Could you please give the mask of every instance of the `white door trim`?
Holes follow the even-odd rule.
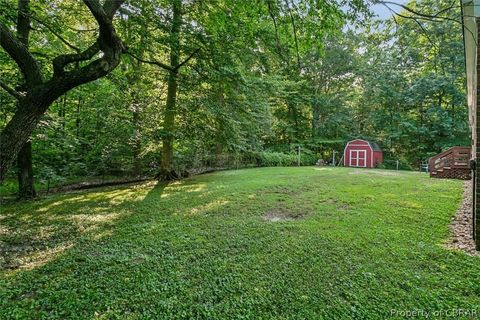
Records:
[[[358,165],[358,150],[349,150],[350,153],[349,166],[353,167],[351,166],[353,166],[352,162],[353,156],[352,157],[353,153],[354,152],[355,152],[357,156],[356,156],[355,160],[356,158],[357,162],[356,164]]]
[[[349,150],[350,154],[350,159],[349,163],[351,167],[367,167],[367,161],[366,150]],[[356,158],[355,156],[356,161],[356,165],[354,166],[352,163],[353,155],[354,151],[356,154]],[[362,159],[364,164],[365,165],[361,166],[359,164],[359,160]],[[363,156],[359,156],[362,152]]]

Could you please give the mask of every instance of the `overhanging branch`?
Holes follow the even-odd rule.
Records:
[[[198,48],[193,52],[182,62],[173,68],[174,71],[176,71],[182,67],[184,65],[190,61],[188,60],[191,60],[196,53],[200,51],[200,48]]]
[[[27,84],[28,85],[37,84],[42,82],[42,76],[36,60],[30,53],[26,47],[11,33],[7,26],[0,22],[0,45],[14,61],[15,61],[23,75]]]
[[[128,52],[126,53],[135,59],[143,63],[154,65],[155,65],[159,67],[168,71],[174,71],[174,68],[166,64],[156,60],[145,60],[137,56],[131,52],[127,51]]]
[[[133,53],[127,51],[128,56],[129,55],[140,62],[152,65],[155,65],[161,68],[171,72],[176,72],[183,66],[191,60],[194,56],[194,55],[200,51],[200,48],[198,48],[190,54],[186,59],[177,65],[175,66],[171,66],[156,60],[146,60],[141,58],[137,56]]]
[[[413,20],[422,27],[418,20],[422,20],[434,22],[449,21],[459,24],[464,28],[465,27],[461,18],[457,20],[458,19],[446,16],[441,16],[441,14],[451,10],[457,6],[454,5],[455,1],[452,1],[451,5],[433,14],[426,14],[413,9],[405,5],[389,1],[375,1],[374,3],[383,5],[394,14],[400,17]],[[389,5],[394,5],[400,7],[409,13],[414,16],[409,16],[399,13],[392,9]],[[475,38],[473,31],[466,28],[464,29],[471,34]]]
[[[2,88],[12,96],[18,100],[20,100],[22,97],[22,95],[18,92],[12,88],[7,85],[6,83],[1,80],[0,81],[0,87]]]
[[[78,52],[82,51],[80,49],[69,42],[57,32],[48,24],[41,20],[37,18],[32,16],[31,18],[37,22],[42,25],[49,31],[54,35],[62,42],[69,47],[77,52]]]
[[[443,16],[440,15],[445,12],[454,8],[455,6],[453,4],[446,8],[441,10],[434,14],[426,14],[415,10],[405,5],[397,3],[390,1],[377,1],[374,3],[378,4],[382,4],[386,6],[388,8],[393,11],[388,5],[394,5],[399,7],[410,13],[416,15],[418,19],[419,18],[426,20],[432,21],[445,20],[453,21],[458,23],[462,23],[461,22],[449,17]],[[395,12],[395,14],[399,15],[399,14]]]
[[[98,0],[83,0],[85,4],[93,15],[99,26],[100,33],[97,41],[84,51],[74,54],[67,54],[56,57],[53,61],[54,77],[63,75],[65,73],[64,69],[68,64],[76,62],[87,61],[93,58],[100,51],[104,54],[101,58],[91,62],[92,70],[98,68],[106,70],[98,70],[100,75],[105,72],[108,73],[109,69],[118,62],[120,58],[120,54],[125,50],[121,40],[116,34],[112,21],[114,14],[125,0],[107,0],[102,8]],[[78,72],[88,74],[88,78],[93,75],[85,70],[89,69],[84,67]]]
[[[64,67],[69,64],[74,62],[78,62],[90,60],[92,57],[100,51],[100,47],[97,41],[92,45],[88,48],[82,52],[75,54],[68,54],[57,56],[53,61],[54,76],[61,76],[64,72]]]

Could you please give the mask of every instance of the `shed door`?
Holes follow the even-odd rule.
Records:
[[[355,167],[366,167],[366,150],[350,150],[350,166]]]
[[[364,150],[359,150],[358,153],[358,167],[366,167],[367,160],[366,159],[366,151]]]

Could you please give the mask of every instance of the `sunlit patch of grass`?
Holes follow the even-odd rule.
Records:
[[[190,214],[194,215],[199,214],[206,214],[206,213],[218,211],[222,206],[229,203],[229,201],[228,201],[220,199],[208,203],[206,204],[191,208],[190,213]]]
[[[461,182],[427,178],[425,174],[379,170],[304,167],[300,168],[267,168],[218,172],[170,183],[149,182],[136,185],[98,189],[48,197],[42,200],[5,206],[0,214],[0,246],[3,269],[0,273],[0,318],[156,318],[160,319],[179,318],[227,319],[235,318],[378,319],[389,318],[390,309],[468,309],[480,306],[480,259],[448,250],[441,245],[449,235],[448,226],[461,198]]]
[[[52,247],[46,247],[45,249],[41,250],[34,251],[29,254],[20,255],[16,262],[19,265],[11,265],[10,268],[13,274],[21,270],[30,270],[41,267],[52,261],[58,257],[62,253],[67,250],[72,248],[73,244],[70,242],[65,242],[58,246]],[[9,275],[8,271],[6,275]]]
[[[116,213],[104,214],[85,214],[75,215],[70,218],[75,223],[76,227],[79,232],[91,232],[107,224],[113,224],[122,214],[118,212]],[[96,211],[94,208],[93,213]]]

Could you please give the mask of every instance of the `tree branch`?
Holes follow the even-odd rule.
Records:
[[[465,30],[471,34],[474,39],[476,37],[473,31],[465,27],[463,23],[463,19],[461,18],[458,20],[454,18],[444,16],[440,16],[440,14],[452,9],[456,6],[453,3],[448,7],[439,11],[433,15],[427,14],[422,13],[412,9],[407,6],[397,3],[389,1],[375,1],[374,4],[381,4],[388,8],[391,12],[400,17],[408,19],[412,19],[423,20],[434,22],[439,22],[443,20],[446,21],[451,21],[461,25]],[[412,14],[417,15],[416,17],[403,15],[393,10],[389,5],[389,4],[398,6],[402,8],[408,12]]]
[[[113,17],[122,4],[125,0],[108,0],[104,2],[103,9],[108,18],[112,21]]]
[[[30,0],[18,0],[18,12],[16,28],[17,28],[17,37],[22,44],[28,49],[29,45],[30,24]]]
[[[176,72],[183,66],[191,60],[194,56],[194,55],[200,51],[200,48],[198,48],[190,54],[186,59],[177,65],[175,66],[171,66],[156,60],[147,60],[143,59],[128,51],[126,53],[131,56],[138,61],[144,63],[152,65],[155,65],[161,68],[171,72]]]
[[[423,13],[416,11],[405,5],[389,1],[377,1],[374,3],[378,4],[382,4],[392,10],[388,5],[395,5],[402,8],[403,9],[410,13],[417,15],[420,19],[432,21],[445,20],[453,21],[458,23],[462,23],[461,22],[449,17],[444,16],[440,16],[441,13],[445,12],[454,8],[456,6],[452,5],[445,9],[443,9],[436,13],[432,15]],[[395,14],[399,15],[399,14],[395,12]]]
[[[92,67],[97,68],[101,66],[107,72],[111,67],[110,62],[115,61],[115,66],[120,59],[120,55],[125,49],[120,39],[116,34],[112,21],[115,12],[125,0],[107,0],[104,5],[104,7],[101,6],[98,0],[83,0],[96,20],[99,26],[100,33],[97,41],[84,51],[74,54],[68,54],[57,56],[53,61],[54,77],[62,76],[65,72],[64,69],[66,65],[74,62],[87,61],[93,58],[98,52],[102,51],[103,55],[101,58],[92,62]],[[84,66],[83,71],[87,71]],[[94,63],[97,61],[102,63]]]
[[[10,32],[7,26],[0,22],[0,45],[7,53],[16,63],[20,69],[25,79],[26,85],[31,85],[38,84],[42,82],[42,76],[38,64],[36,60],[30,53],[26,47]]]
[[[438,50],[439,49],[438,47],[431,38],[427,31],[423,26],[419,20],[414,17],[410,17],[397,13],[387,5],[385,5],[389,11],[393,14],[393,19],[396,25],[398,26],[399,24],[396,19],[395,16],[396,15],[400,17],[413,20],[420,28],[421,30],[424,34],[427,39],[432,45],[434,47]]]
[[[195,54],[200,51],[200,48],[198,48],[193,52],[182,62],[173,68],[173,71],[177,71],[179,69],[184,65],[187,63],[188,63],[188,61],[192,59]]]
[[[267,3],[269,14],[273,22],[275,31],[276,43],[279,52],[281,55],[280,50],[280,42],[278,32],[278,28],[275,16],[273,10],[271,0],[268,0]]]
[[[70,48],[76,51],[76,52],[80,52],[81,50],[77,47],[71,44],[50,26],[46,23],[37,18],[32,16],[32,19],[42,25],[49,31],[54,35],[61,41]]]
[[[417,19],[413,18],[413,19],[417,24],[420,28],[421,30],[424,34],[427,39],[434,48],[435,46],[435,49],[439,50],[438,46],[436,44],[431,38],[427,31],[424,27]]]
[[[293,33],[294,37],[295,45],[296,52],[297,64],[299,71],[301,68],[299,52],[299,47],[298,43],[297,32],[294,17],[291,10],[289,1],[287,0],[285,0],[285,2],[290,18],[293,29]]]
[[[83,0],[85,4],[88,8],[92,14],[99,25],[100,34],[99,39],[100,48],[101,48],[103,52],[105,48],[108,52],[110,46],[115,46],[118,39],[116,36],[114,27],[112,21],[115,12],[125,0],[109,0],[105,1],[103,8],[98,0]],[[108,54],[106,51],[105,54]]]
[[[12,88],[9,87],[6,83],[1,80],[0,81],[0,87],[2,88],[12,96],[18,100],[19,100],[23,97],[22,94],[21,94]]]
[[[166,64],[156,60],[145,60],[128,51],[127,50],[127,54],[131,56],[137,60],[143,63],[145,63],[158,66],[159,67],[168,71],[174,71],[174,68]]]
[[[54,76],[60,76],[64,74],[64,70],[65,66],[71,63],[90,60],[96,54],[100,51],[100,47],[97,41],[92,45],[88,48],[82,52],[75,54],[67,54],[58,56],[53,59]]]

